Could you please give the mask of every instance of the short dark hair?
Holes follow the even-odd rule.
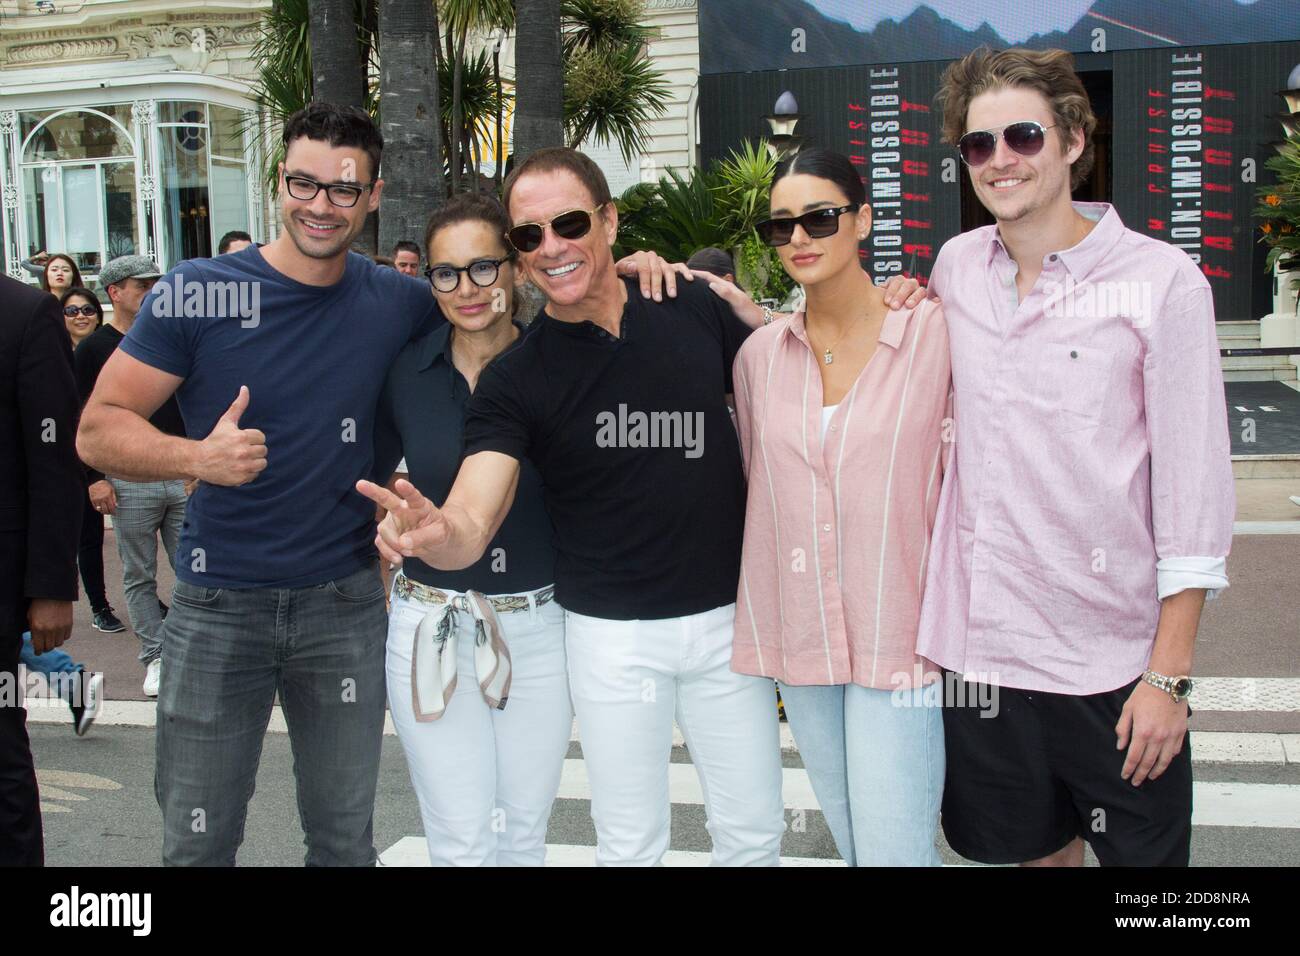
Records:
[[[735,276],[736,270],[733,256],[728,252],[718,247],[706,247],[696,251],[687,261],[687,267],[693,270],[704,271],[722,277],[728,275]]]
[[[50,265],[57,259],[62,259],[70,265],[72,270],[72,276],[71,287],[83,287],[83,280],[76,262],[69,255],[61,253],[55,253],[48,256],[42,272],[42,289],[47,292],[51,292],[48,275]]]
[[[507,242],[505,235],[512,224],[503,207],[495,199],[483,194],[463,193],[452,197],[431,215],[426,226],[424,237],[424,245],[426,257],[435,235],[443,229],[456,223],[478,221],[488,224],[499,238],[507,255],[513,255],[513,249]]]
[[[392,258],[380,255],[376,255],[372,257],[372,261],[377,265],[387,267],[394,267],[395,264]]]
[[[414,253],[419,258],[421,254],[419,246],[412,240],[403,239],[396,242],[392,251],[392,258],[396,259],[398,252],[407,252]]]
[[[234,241],[244,241],[249,243],[253,242],[251,235],[246,232],[238,230],[232,230],[223,235],[219,241],[218,246],[218,254],[225,254]]]
[[[504,182],[502,205],[509,216],[511,193],[519,178],[530,173],[542,173],[562,170],[568,172],[580,181],[592,196],[596,206],[612,202],[612,196],[604,173],[592,159],[583,153],[567,147],[546,147],[533,152],[512,170]]]
[[[865,204],[867,199],[866,189],[859,172],[845,155],[824,148],[814,147],[799,152],[777,166],[773,178],[773,187],[781,179],[791,175],[809,175],[827,180],[835,184],[851,203]]]
[[[372,118],[361,108],[321,102],[313,102],[292,115],[285,123],[283,133],[283,144],[286,152],[293,141],[302,138],[328,142],[331,147],[355,147],[364,151],[371,162],[370,179],[378,179],[383,145],[382,134]]]
[[[102,305],[94,292],[80,285],[74,285],[65,291],[60,297],[60,307],[66,306],[69,299],[75,296],[86,298],[94,307],[97,315],[96,328],[103,324],[103,310]]]

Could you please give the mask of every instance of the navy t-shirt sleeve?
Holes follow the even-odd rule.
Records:
[[[182,378],[190,377],[195,356],[200,318],[195,316],[185,317],[184,295],[172,295],[178,290],[184,290],[187,283],[197,283],[206,288],[204,274],[195,261],[187,260],[177,265],[157,283],[143,302],[134,322],[119,347],[134,358],[151,366]]]
[[[483,451],[500,452],[521,461],[527,457],[532,446],[532,428],[528,405],[523,400],[517,384],[502,368],[498,362],[485,368],[466,407],[464,430],[464,458]]]

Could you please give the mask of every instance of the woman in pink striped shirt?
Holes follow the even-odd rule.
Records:
[[[732,670],[777,679],[795,739],[837,847],[849,865],[938,865],[936,835],[945,764],[939,685],[923,686],[935,670],[914,652],[926,561],[948,449],[950,374],[947,332],[940,307],[931,300],[909,310],[892,310],[859,261],[859,242],[869,234],[873,217],[860,175],[845,156],[810,148],[778,168],[771,194],[772,218],[758,227],[761,237],[777,249],[785,270],[806,290],[805,310],[754,332],[737,355],[734,373],[737,420],[749,485]]]

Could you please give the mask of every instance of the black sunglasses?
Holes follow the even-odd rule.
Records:
[[[957,147],[964,162],[971,167],[983,166],[994,155],[999,134],[1013,151],[1022,156],[1030,157],[1039,153],[1044,146],[1046,130],[1055,128],[1055,125],[1045,127],[1034,121],[1020,121],[1008,125],[998,130],[975,130],[967,132],[958,140]]]
[[[838,233],[840,216],[845,213],[856,213],[862,206],[858,203],[851,203],[847,205],[815,210],[796,217],[773,218],[757,223],[755,228],[763,242],[774,247],[788,244],[791,240],[796,225],[801,226],[809,238],[825,238]]]
[[[586,235],[592,228],[593,215],[607,203],[601,203],[590,211],[577,209],[564,212],[547,221],[519,223],[506,232],[506,237],[514,248],[521,253],[527,253],[535,250],[543,243],[545,226],[549,225],[556,235],[567,240],[576,240]]]
[[[86,317],[90,317],[98,315],[98,309],[91,305],[84,305],[79,307],[74,305],[68,305],[63,308],[63,314],[69,318],[77,316],[79,314]]]
[[[326,190],[327,198],[331,204],[345,209],[355,206],[363,191],[374,186],[374,182],[358,185],[331,183],[322,183],[309,178],[285,174],[286,187],[290,196],[300,201],[312,201],[322,189]]]
[[[510,260],[514,256],[509,255],[496,259],[487,258],[475,260],[463,267],[457,267],[447,264],[440,264],[427,268],[423,273],[435,290],[446,293],[454,291],[459,285],[461,273],[466,273],[474,284],[480,287],[489,287],[496,281],[500,265]]]

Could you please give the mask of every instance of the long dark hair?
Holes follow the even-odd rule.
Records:
[[[60,296],[60,307],[65,307],[70,299],[75,296],[84,298],[95,308],[97,317],[96,329],[103,325],[104,317],[102,305],[95,294],[90,290],[75,283]]]
[[[867,193],[860,174],[846,156],[825,148],[814,147],[800,151],[778,165],[773,177],[773,186],[781,179],[791,175],[810,175],[830,181],[840,189],[851,203],[866,203]]]
[[[70,288],[83,286],[83,280],[75,261],[68,255],[60,253],[54,253],[47,258],[42,275],[42,287],[44,291],[51,292],[48,275],[50,265],[57,259],[62,259],[70,265],[72,270],[72,280]]]

